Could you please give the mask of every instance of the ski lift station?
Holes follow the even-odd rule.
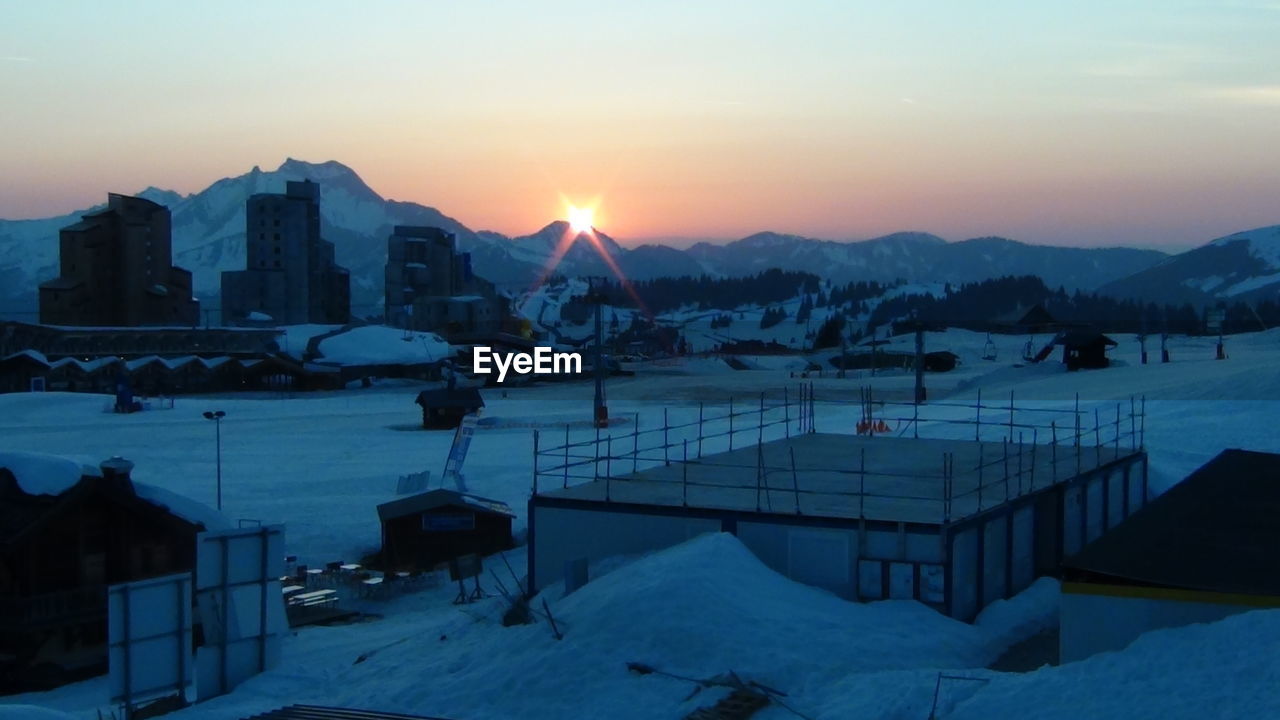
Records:
[[[812,388],[804,389],[772,404],[765,399],[715,415],[701,411],[695,421],[652,428],[574,441],[568,431],[549,444],[547,430],[535,436],[534,488],[529,504],[529,573],[535,590],[563,580],[568,568],[608,557],[653,551],[707,532],[730,532],[776,572],[852,600],[915,599],[966,622],[991,602],[1014,595],[1042,575],[1057,575],[1062,561],[1145,505],[1147,494],[1147,458],[1142,443],[1144,413],[1138,400],[1102,408],[1018,408],[1013,405],[940,403],[917,405],[879,401],[865,390],[857,428],[815,428]]]

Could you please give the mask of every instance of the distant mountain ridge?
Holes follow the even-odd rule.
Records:
[[[1160,263],[1109,283],[1100,288],[1100,292],[1118,297],[1142,300],[1148,302],[1176,304],[1187,303],[1197,306],[1219,301],[1254,303],[1265,299],[1280,300],[1280,224],[1236,233],[1216,239],[1205,245],[1168,258]]]
[[[256,167],[243,175],[221,179],[191,196],[149,186],[139,194],[169,207],[172,214],[175,263],[192,271],[197,295],[208,304],[217,297],[221,271],[243,269],[245,260],[245,200],[254,193],[283,191],[287,180],[311,179],[321,185],[322,235],[335,244],[338,262],[351,270],[353,310],[359,316],[377,315],[381,310],[386,241],[394,225],[432,225],[456,233],[461,250],[472,253],[475,272],[514,292],[532,284],[544,271],[568,225],[559,220],[529,235],[511,237],[491,231],[474,231],[433,207],[383,198],[347,166],[335,161],[312,163],[290,158],[272,172]],[[624,249],[604,232],[596,231],[602,248],[631,279],[692,275],[741,276],[772,268],[806,271],[840,282],[855,280],[896,280],[960,283],[1005,275],[1039,274],[1049,286],[1090,289],[1152,267],[1167,257],[1158,251],[1121,248],[1093,249],[1038,246],[995,237],[951,243],[928,233],[904,232],[859,242],[840,242],[767,232],[722,245],[699,243],[685,250],[657,244]],[[57,275],[58,230],[92,209],[37,220],[0,220],[0,316],[34,317],[38,284]],[[609,264],[579,238],[554,270],[566,276],[612,275]]]

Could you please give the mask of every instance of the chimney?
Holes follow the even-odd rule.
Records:
[[[129,480],[131,471],[135,464],[119,456],[114,456],[100,463],[100,468],[105,479],[118,478]]]

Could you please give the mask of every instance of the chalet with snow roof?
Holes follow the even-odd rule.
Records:
[[[25,453],[0,453],[0,692],[51,686],[106,669],[107,586],[189,570],[194,566],[196,534],[203,530],[230,527],[222,514],[165,490],[132,481],[132,462],[114,457],[95,468],[62,457]]]

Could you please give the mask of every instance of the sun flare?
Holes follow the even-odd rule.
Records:
[[[567,219],[573,232],[578,233],[587,232],[591,230],[593,226],[593,209],[589,208],[582,208],[571,205],[568,208]]]

